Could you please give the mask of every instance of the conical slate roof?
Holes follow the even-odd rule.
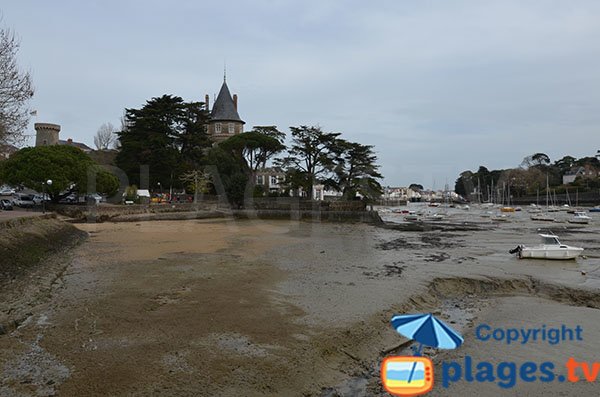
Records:
[[[216,100],[212,108],[211,113],[211,121],[236,121],[244,123],[241,119],[235,107],[235,105],[227,85],[225,81],[224,81]]]

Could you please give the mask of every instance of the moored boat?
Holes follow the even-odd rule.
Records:
[[[585,212],[580,211],[576,211],[571,219],[568,220],[569,223],[578,224],[589,224],[589,223],[591,219],[592,218],[585,214]]]
[[[561,243],[556,235],[550,234],[540,234],[542,241],[541,245],[527,247],[529,246],[520,245],[508,252],[515,253],[519,258],[544,259],[564,260],[575,259],[583,252],[583,248],[579,247],[569,246]]]
[[[555,218],[553,218],[549,216],[542,213],[537,214],[531,215],[531,220],[535,221],[554,222],[555,222]]]

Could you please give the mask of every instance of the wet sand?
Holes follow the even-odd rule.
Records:
[[[405,341],[387,323],[393,313],[432,312],[456,326],[465,336],[465,345],[454,352],[426,351],[436,363],[468,356],[541,361],[578,353],[582,360],[600,356],[595,325],[600,317],[600,241],[598,223],[574,229],[565,223],[551,225],[565,243],[584,246],[588,258],[565,262],[518,260],[506,252],[518,244],[537,242],[536,228],[542,226],[528,221],[526,213],[515,215],[512,222],[482,224],[479,231],[404,232],[369,225],[278,221],[199,220],[79,225],[91,238],[71,254],[64,272],[51,282],[51,296],[41,301],[30,293],[2,302],[1,310],[25,313],[20,327],[0,337],[0,395],[180,395],[384,395],[378,377],[378,366],[385,355],[407,353],[406,348],[392,349]],[[585,330],[584,342],[557,348],[533,344],[522,352],[473,340],[473,327],[483,322],[490,324],[581,324]],[[495,384],[457,382],[447,389],[436,386],[432,395],[558,395],[591,393],[589,383],[566,384],[519,383],[512,389],[501,389]],[[475,215],[458,213],[453,218],[469,217],[487,223]]]

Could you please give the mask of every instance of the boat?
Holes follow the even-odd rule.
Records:
[[[557,221],[555,219],[549,216],[542,213],[538,214],[531,215],[531,220],[536,221],[553,222]]]
[[[589,208],[589,212],[600,212],[600,206],[596,206],[590,209]]]
[[[520,245],[508,252],[515,254],[520,258],[544,259],[567,260],[576,258],[583,252],[583,248],[565,245],[561,243],[556,235],[550,234],[540,234],[542,241],[541,245],[527,247],[529,246]]]
[[[591,219],[592,218],[585,214],[585,212],[580,211],[576,211],[574,214],[573,218],[572,218],[568,220],[569,223],[580,224],[589,224],[589,223]]]
[[[503,214],[499,215],[491,217],[491,220],[495,222],[507,222],[509,221],[509,217],[507,215]]]
[[[432,214],[427,214],[424,218],[425,220],[432,221],[439,221],[444,219],[446,215],[438,213],[434,213]]]
[[[506,206],[501,208],[501,212],[515,212],[515,208],[508,206]]]
[[[528,209],[527,211],[530,213],[541,213],[542,211],[543,210],[539,206],[535,204],[531,204]]]
[[[409,214],[404,217],[405,222],[406,221],[413,222],[418,221],[420,220],[419,216],[415,214]]]

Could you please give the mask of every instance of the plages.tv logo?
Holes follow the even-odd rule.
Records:
[[[430,359],[421,356],[423,346],[446,349],[453,349],[459,347],[464,341],[463,337],[449,326],[431,314],[412,314],[408,315],[397,315],[392,317],[391,324],[398,333],[407,338],[416,341],[419,345],[413,347],[413,356],[392,356],[384,359],[381,369],[381,378],[383,387],[388,393],[398,396],[417,396],[428,392],[433,388],[434,378],[433,364]]]

